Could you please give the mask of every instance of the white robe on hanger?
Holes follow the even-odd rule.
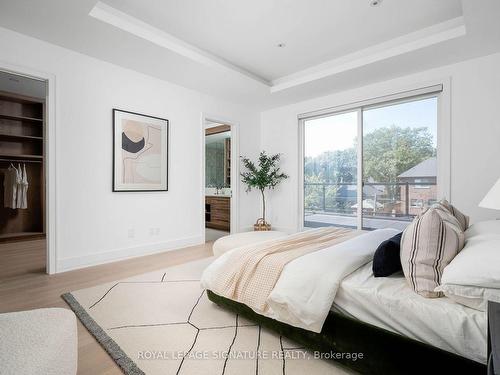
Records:
[[[29,184],[28,185],[28,180],[25,163],[23,166],[22,171],[20,165],[19,166],[19,173],[20,177],[17,192],[17,208],[22,209],[27,209],[27,192]]]

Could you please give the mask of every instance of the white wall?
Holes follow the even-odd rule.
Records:
[[[258,154],[259,130],[259,116],[257,112],[226,102],[53,45],[0,28],[0,67],[4,63],[24,66],[56,76],[56,139],[48,140],[57,144],[57,181],[56,188],[57,252],[57,267],[58,271],[203,242],[204,207],[200,193],[204,192],[201,179],[202,135],[201,113],[206,113],[236,122],[240,127],[240,154],[252,156]],[[166,118],[170,120],[169,192],[133,193],[112,193],[112,107]],[[243,228],[249,227],[258,215],[257,196],[246,194],[241,187],[239,225]],[[159,235],[150,236],[150,228],[160,228]],[[135,238],[128,238],[129,230],[135,230]]]
[[[261,114],[261,144],[263,149],[271,153],[283,153],[283,170],[292,177],[269,196],[269,217],[272,224],[282,230],[295,231],[299,222],[297,202],[298,198],[298,171],[299,167],[298,152],[298,126],[297,115],[305,112],[352,103],[357,101],[381,96],[411,88],[422,87],[432,80],[451,80],[451,200],[458,208],[471,216],[472,221],[499,217],[500,213],[490,210],[479,208],[477,204],[500,175],[500,115],[498,109],[500,105],[500,54],[493,55],[448,66],[397,79],[307,101],[267,111]]]
[[[275,228],[294,231],[298,224],[298,135],[297,114],[348,103],[415,87],[430,80],[451,78],[452,155],[451,160],[451,201],[475,220],[497,217],[496,212],[478,208],[477,203],[500,175],[500,118],[498,111],[500,100],[500,54],[469,61],[390,81],[311,100],[264,112],[259,116],[258,112],[211,97],[53,45],[0,28],[0,63],[23,66],[54,75],[56,83],[56,136],[49,142],[56,142],[57,154],[56,212],[57,234],[57,265],[59,271],[202,242],[203,212],[201,179],[202,165],[201,113],[216,115],[240,124],[240,154],[254,157],[261,148],[269,152],[283,152],[283,168],[291,177],[268,196],[269,218]],[[149,193],[111,193],[112,151],[111,109],[115,107],[170,119],[170,150],[169,191]],[[259,197],[254,193],[247,195],[240,185],[239,229],[248,229],[260,213]],[[151,236],[149,228],[160,228],[160,235]],[[128,238],[129,229],[135,230],[135,238]]]

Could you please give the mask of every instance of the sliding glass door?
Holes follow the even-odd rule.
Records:
[[[437,157],[437,97],[432,97],[390,105],[365,109],[363,115],[363,229],[375,229],[385,227],[404,229],[411,220],[436,201]]]
[[[403,230],[413,218],[435,202],[437,197],[437,96],[426,96],[358,108],[348,112],[336,113],[318,118],[304,119],[303,124],[304,154],[304,227],[338,226],[371,230],[389,227]]]
[[[352,111],[304,121],[304,227],[340,226],[356,228],[357,224],[356,206],[358,193],[358,155],[357,148],[359,111]]]

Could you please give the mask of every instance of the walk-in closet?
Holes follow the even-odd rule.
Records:
[[[26,256],[26,270],[44,268],[46,259],[45,222],[45,158],[46,110],[45,106],[46,88],[46,82],[23,76],[0,71],[0,195],[1,199],[0,212],[0,256]],[[14,270],[0,270],[4,272],[19,272]]]

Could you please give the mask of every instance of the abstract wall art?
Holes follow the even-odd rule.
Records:
[[[168,120],[156,117],[121,110],[113,109],[113,191],[117,192],[124,191],[168,191]]]

